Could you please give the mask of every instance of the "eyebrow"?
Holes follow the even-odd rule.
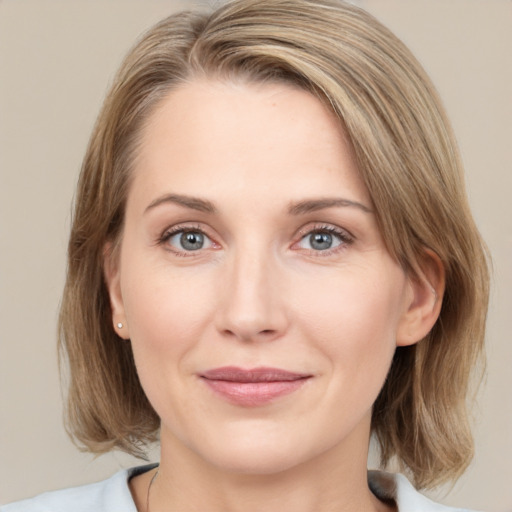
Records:
[[[191,209],[207,213],[216,213],[217,211],[213,203],[207,200],[191,196],[171,193],[172,194],[167,194],[157,198],[149,204],[144,213],[146,213],[150,210],[167,203],[176,204]]]
[[[374,213],[371,209],[365,205],[356,201],[342,198],[320,198],[318,199],[305,200],[290,204],[288,212],[293,215],[300,215],[332,207],[353,207],[361,210],[366,213]]]
[[[352,207],[357,208],[366,213],[373,213],[371,209],[365,205],[356,201],[343,198],[321,198],[317,199],[312,199],[293,202],[289,205],[288,213],[292,215],[301,215],[332,207]],[[212,202],[201,198],[185,195],[170,193],[157,198],[149,204],[144,213],[163,204],[169,203],[174,204],[205,213],[217,213],[217,209]]]

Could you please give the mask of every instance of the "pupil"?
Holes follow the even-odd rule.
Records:
[[[311,248],[319,250],[325,250],[330,248],[332,244],[332,236],[328,233],[314,233],[311,238]]]
[[[180,241],[183,248],[187,250],[196,250],[201,249],[204,243],[204,238],[202,234],[198,233],[189,232],[181,234],[181,239]]]

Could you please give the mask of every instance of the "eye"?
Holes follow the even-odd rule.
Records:
[[[213,242],[205,233],[198,229],[190,229],[178,228],[168,232],[161,238],[161,243],[170,246],[171,249],[177,253],[181,253],[192,252],[210,248],[213,246]]]
[[[342,230],[329,226],[324,226],[326,227],[317,228],[308,231],[299,241],[296,245],[298,248],[316,252],[329,252],[352,242],[352,237]]]
[[[303,237],[300,241],[298,245],[304,249],[308,249],[318,251],[323,251],[331,249],[340,245],[342,241],[339,236],[334,235],[331,233],[323,231],[314,231]]]

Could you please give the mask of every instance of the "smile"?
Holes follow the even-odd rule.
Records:
[[[262,367],[246,370],[235,367],[223,367],[204,372],[199,377],[217,394],[231,403],[239,406],[252,407],[261,406],[271,402],[278,398],[291,393],[301,388],[304,383],[313,376],[309,374],[295,373],[280,369]]]

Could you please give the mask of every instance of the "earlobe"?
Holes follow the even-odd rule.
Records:
[[[112,314],[112,321],[114,329],[118,336],[126,340],[130,338],[125,313],[120,283],[120,277],[119,258],[116,252],[113,248],[113,244],[110,242],[105,245],[103,253],[103,262],[104,276],[109,295]]]
[[[445,286],[445,272],[444,267],[438,255],[427,248],[421,263],[421,267],[417,276],[411,276],[409,280],[409,295],[407,309],[401,319],[397,332],[397,346],[405,346],[415,344],[425,337],[433,327],[440,314]]]

